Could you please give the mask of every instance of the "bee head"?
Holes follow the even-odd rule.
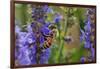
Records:
[[[52,29],[56,29],[56,25],[54,24],[50,24],[49,27],[49,29],[54,30]]]

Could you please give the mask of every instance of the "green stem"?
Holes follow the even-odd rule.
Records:
[[[64,48],[64,41],[63,40],[61,40],[60,48],[59,49],[58,61],[59,61],[59,64],[61,62],[61,58],[63,57],[63,48]],[[69,14],[69,9],[68,9],[68,13],[66,14],[66,19],[65,19],[64,37],[66,34],[67,33],[68,14]],[[61,36],[60,36],[61,37]],[[62,57],[61,56],[62,56]]]

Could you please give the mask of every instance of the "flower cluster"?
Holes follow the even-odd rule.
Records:
[[[33,21],[32,23],[27,25],[26,30],[28,31],[24,32],[23,32],[19,26],[17,24],[15,28],[16,40],[15,55],[15,61],[16,65],[25,65],[40,64],[44,64],[48,63],[48,61],[50,54],[50,48],[44,49],[46,50],[41,50],[40,47],[42,47],[44,43],[45,39],[46,38],[42,35],[50,35],[48,34],[52,31],[47,27],[51,24],[48,22],[48,23],[45,21],[47,17],[48,12],[49,13],[53,13],[53,12],[52,8],[48,7],[48,5],[32,5],[32,17]]]
[[[82,30],[80,30],[81,32],[80,40],[81,42],[84,41],[84,48],[89,50],[91,53],[90,57],[89,55],[88,57],[88,61],[90,61],[90,62],[94,60],[95,56],[95,51],[94,47],[95,43],[94,45],[95,39],[92,39],[90,38],[96,36],[94,35],[95,30],[93,21],[91,21],[95,19],[93,18],[94,16],[94,12],[96,12],[92,9],[88,9],[86,14],[87,18],[85,22],[84,30],[80,29]],[[83,62],[87,61],[86,60],[85,56],[84,58],[83,56],[80,60]],[[93,29],[94,31],[92,31]]]

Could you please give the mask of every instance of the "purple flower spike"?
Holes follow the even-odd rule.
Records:
[[[81,34],[80,38],[81,42],[83,39],[84,38],[84,48],[88,49],[91,53],[90,57],[89,55],[88,58],[89,63],[90,62],[94,60],[95,56],[95,48],[94,50],[93,46],[95,43],[96,42],[91,40],[91,36],[94,36],[94,31],[91,30],[95,28],[94,27],[95,25],[91,23],[91,15],[95,14],[94,13],[93,11],[95,10],[91,9],[88,9],[87,12],[87,18],[85,22],[84,31],[81,30]],[[82,57],[81,59],[84,60],[86,58]],[[86,33],[84,35],[86,36],[84,37],[83,37],[83,33]]]
[[[16,37],[17,37],[16,40],[16,44],[15,57],[18,62],[19,65],[25,65],[40,64],[44,64],[48,63],[48,61],[50,54],[50,48],[45,49],[43,50],[39,48],[44,46],[45,38],[48,34],[49,36],[51,31],[49,28],[49,25],[52,24],[48,22],[47,24],[45,20],[46,20],[45,17],[47,13],[51,13],[53,11],[51,7],[50,9],[50,7],[46,5],[44,6],[39,6],[41,5],[35,6],[33,4],[32,9],[32,16],[34,23],[33,21],[30,25],[29,23],[26,28],[27,32],[20,31],[22,30],[17,26],[16,25],[15,32],[16,34],[17,32]]]

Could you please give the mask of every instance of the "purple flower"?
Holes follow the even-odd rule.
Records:
[[[85,42],[84,44],[84,48],[88,48],[87,49],[91,47],[91,43],[89,42]]]
[[[36,64],[37,63],[36,60],[36,47],[38,46],[35,45],[31,47],[30,50],[30,55],[29,55],[31,62],[31,64]]]
[[[95,56],[95,49],[93,48],[91,48],[91,55],[93,59]]]
[[[62,16],[60,13],[56,13],[54,17],[54,23],[59,23],[63,17]]]
[[[44,5],[43,8],[44,12],[49,13],[53,13],[53,9],[48,6],[49,5]]]
[[[91,23],[91,16],[89,15],[93,14],[92,10],[90,9],[88,9],[87,12],[87,17],[84,28],[84,32],[82,29],[81,32],[80,40],[83,40],[84,39],[84,48],[89,49],[91,53],[90,57],[89,55],[88,57],[88,61],[91,61],[89,62],[93,61],[93,60],[95,56],[95,50],[92,45],[93,45],[93,42],[95,45],[94,41],[91,40],[91,34],[93,36],[94,33],[91,31],[92,27],[94,28],[92,24]],[[82,56],[81,60],[85,60],[84,56],[83,58]],[[83,36],[84,34],[84,37]]]
[[[32,32],[28,33],[27,33],[26,37],[25,37],[27,41],[29,44],[37,42],[36,41],[36,39],[34,33],[30,33]]]
[[[82,42],[85,38],[85,34],[83,30],[81,28],[80,31],[80,41]]]
[[[26,41],[26,38],[25,37],[27,33],[25,32],[20,32],[17,37],[19,38],[15,41],[19,42],[17,43],[22,46],[23,44],[23,47]]]
[[[39,18],[38,21],[39,23],[43,23],[44,25],[45,21],[45,18]]]
[[[32,32],[32,29],[31,25],[33,24],[29,24],[28,26],[27,24],[27,30],[28,32]]]
[[[50,22],[46,22],[44,26],[46,27],[50,27],[49,26],[51,23]]]
[[[80,59],[81,63],[83,63],[87,60],[86,59],[85,57],[81,57]]]
[[[48,61],[50,54],[50,48],[42,50],[39,50],[38,52],[38,48],[43,46],[45,41],[45,36],[50,34],[51,30],[47,27],[51,24],[50,23],[46,23],[45,18],[45,14],[49,13],[49,11],[50,13],[52,9],[45,5],[46,6],[38,6],[32,7],[32,15],[34,22],[33,21],[30,25],[29,23],[26,28],[27,32],[25,32],[21,31],[19,27],[16,27],[15,29],[17,33],[16,46],[15,54],[16,60],[18,60],[19,65],[25,65],[36,64],[38,63],[37,60],[39,61],[39,64],[44,64],[48,63]],[[37,58],[37,54],[39,55]],[[37,36],[38,35],[40,36]]]
[[[85,32],[90,32],[91,30],[91,25],[90,18],[88,17],[85,27],[84,26]]]
[[[41,36],[40,39],[40,47],[43,46],[44,40],[45,42],[44,36]]]
[[[19,26],[16,25],[15,28],[15,33],[20,33],[21,30]]]
[[[90,48],[91,46],[91,42],[90,38],[91,34],[91,24],[90,17],[88,16],[86,21],[84,29],[85,29],[85,33],[84,31],[85,35],[85,39],[84,46],[86,48]]]
[[[19,64],[22,65],[27,65],[31,64],[31,61],[29,57],[29,51],[27,47],[21,47],[23,48],[19,48],[19,54],[18,59],[17,59]]]
[[[48,62],[48,60],[50,56],[50,49],[49,48],[43,51],[42,52],[40,59],[40,64],[47,64]]]
[[[48,34],[52,31],[47,27],[43,26],[41,29],[41,31],[43,34],[44,35],[50,35]]]

